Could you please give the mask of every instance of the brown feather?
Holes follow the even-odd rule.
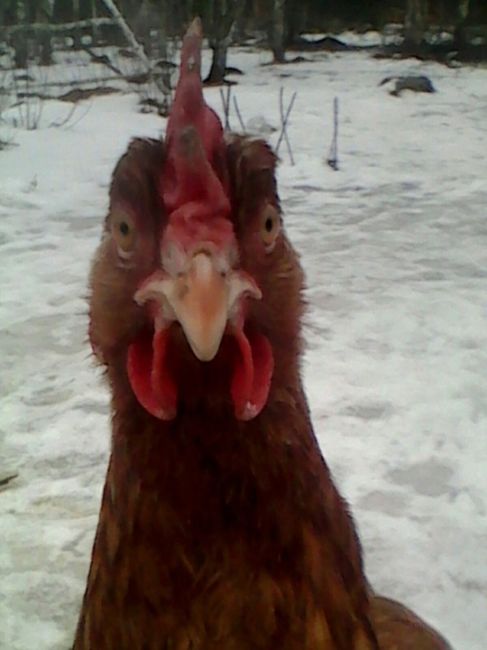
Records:
[[[451,650],[451,645],[434,630],[407,608],[398,602],[379,596],[374,596],[371,600],[371,614],[373,623],[377,633],[381,650]]]
[[[379,650],[371,620],[368,586],[363,571],[360,545],[348,507],[337,491],[314,435],[300,377],[302,294],[303,276],[298,259],[284,234],[274,253],[263,261],[255,258],[248,236],[256,212],[265,201],[279,207],[275,178],[275,156],[265,143],[232,136],[226,143],[226,161],[231,187],[232,212],[241,251],[241,267],[257,278],[264,297],[248,313],[249,327],[258,327],[269,339],[276,363],[268,403],[260,415],[247,423],[235,419],[229,397],[224,341],[222,354],[204,365],[195,359],[181,334],[173,371],[179,373],[180,399],[178,418],[167,423],[154,418],[141,407],[131,389],[126,370],[127,344],[145,322],[131,299],[138,282],[157,259],[157,240],[166,220],[156,187],[163,154],[161,142],[135,140],[115,169],[110,192],[110,210],[122,203],[134,210],[156,242],[133,271],[116,267],[107,225],[91,273],[90,338],[103,357],[112,394],[112,446],[87,584],[73,650],[276,650]],[[374,596],[373,623],[385,630],[392,619],[382,602]],[[389,639],[388,633],[379,630],[379,638]]]

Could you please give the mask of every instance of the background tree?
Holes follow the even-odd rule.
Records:
[[[228,48],[232,40],[232,31],[237,15],[237,9],[239,4],[239,0],[208,0],[207,5],[207,9],[206,20],[204,20],[205,30],[209,37],[209,44],[212,51],[212,61],[210,71],[206,81],[210,83],[218,84],[224,81],[226,66]]]
[[[470,0],[459,0],[458,3],[457,14],[457,18],[455,27],[454,38],[456,43],[459,48],[466,46],[466,38],[465,29],[468,20],[470,7]]]
[[[406,49],[418,50],[424,38],[424,34],[426,25],[426,18],[427,11],[426,0],[407,0],[407,4],[404,27],[404,45]]]
[[[17,0],[0,0],[0,17],[2,20],[2,24],[22,24],[26,22],[27,17],[25,4]],[[26,67],[28,55],[28,45],[25,33],[18,32],[13,34],[10,39],[10,43],[14,50],[14,63],[16,67]]]
[[[480,26],[487,23],[487,0],[352,0],[228,0],[115,0],[117,6],[127,23],[140,39],[149,53],[156,40],[149,37],[154,29],[159,32],[157,48],[152,54],[165,59],[163,41],[167,41],[171,49],[190,21],[196,15],[201,15],[213,56],[208,82],[221,84],[224,80],[228,46],[237,39],[243,40],[249,33],[260,38],[266,33],[275,63],[285,61],[285,49],[310,46],[300,38],[303,32],[339,33],[346,29],[382,29],[386,23],[403,23],[405,39],[402,48],[407,52],[442,57],[448,47],[469,54],[476,47],[480,57],[482,48],[486,57],[487,45],[471,46],[472,35],[486,36],[486,29]],[[111,17],[102,0],[0,0],[0,26],[5,25],[54,22],[63,23],[95,17]],[[16,30],[6,36],[15,51],[15,64],[23,68],[32,54],[42,63],[49,63],[51,40],[46,29]],[[84,27],[66,32],[75,37],[76,45],[81,46],[82,35],[91,35],[93,43],[126,46],[127,42],[118,26],[114,25]],[[454,29],[454,45],[427,43],[425,36],[432,26],[436,29]]]
[[[19,24],[48,23],[51,18],[52,6],[50,0],[0,0],[0,24]],[[29,53],[39,56],[41,63],[46,65],[51,63],[51,40],[48,31],[37,31],[34,36],[27,31],[18,31],[11,37],[11,43],[14,49],[14,59],[16,67],[26,67],[28,63]]]
[[[285,10],[286,0],[273,0],[273,4],[272,19],[270,23],[269,36],[270,49],[271,49],[275,63],[281,63],[285,61],[285,50],[284,46],[285,28]]]
[[[28,21],[41,24],[48,24],[52,17],[52,3],[48,0],[29,0],[28,7]],[[48,30],[44,30],[36,33],[36,49],[38,52],[39,60],[42,65],[48,65],[52,63],[52,57],[51,36]]]

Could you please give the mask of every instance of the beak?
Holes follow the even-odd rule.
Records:
[[[210,257],[204,253],[200,253],[194,256],[189,270],[185,276],[176,280],[174,284],[174,290],[166,297],[184,331],[189,344],[197,358],[202,361],[209,361],[214,358],[219,348],[227,322],[229,289],[224,277],[217,272]]]
[[[240,317],[242,297],[249,296],[260,299],[262,294],[253,280],[243,272],[232,270],[226,272],[218,270],[215,257],[206,251],[200,251],[192,256],[186,271],[174,277],[158,271],[147,279],[133,297],[139,305],[151,300],[156,301],[162,309],[162,321],[167,324],[173,321],[179,321],[194,355],[201,361],[210,361],[217,355],[228,321],[234,321]],[[160,319],[156,317],[156,324]]]

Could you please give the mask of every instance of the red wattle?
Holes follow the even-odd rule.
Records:
[[[240,353],[236,361],[231,389],[231,393],[234,404],[235,414],[238,419],[246,421],[252,419],[258,415],[266,404],[270,388],[274,365],[272,349],[266,337],[261,334],[255,333],[247,337],[241,328],[234,332]]]
[[[245,411],[250,399],[254,374],[254,367],[251,348],[248,339],[240,328],[234,334],[238,345],[239,353],[236,357],[231,387],[231,394],[234,405],[235,414],[238,419],[243,419],[241,416]]]
[[[169,338],[169,329],[164,329],[155,334],[153,340],[153,358],[151,378],[152,389],[165,413],[164,419],[172,419],[176,416],[178,395],[176,386],[168,370],[167,357]]]
[[[177,409],[177,389],[164,364],[167,348],[168,331],[164,330],[155,334],[153,340],[145,336],[141,337],[129,346],[127,361],[127,370],[130,383],[139,403],[151,414],[161,420],[170,420],[175,417]]]

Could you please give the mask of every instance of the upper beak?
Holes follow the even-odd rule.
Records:
[[[188,342],[196,357],[202,361],[211,361],[218,352],[228,321],[238,317],[240,298],[245,294],[260,299],[261,292],[251,278],[242,272],[234,271],[223,272],[218,269],[212,254],[205,251],[196,253],[191,259],[186,271],[173,278],[158,271],[146,280],[135,295],[135,299],[140,305],[151,299],[161,304],[165,321],[177,320],[181,325]]]
[[[197,358],[202,361],[209,361],[214,358],[218,350],[225,329],[228,316],[228,307],[229,287],[225,279],[215,268],[210,257],[204,253],[200,253],[194,256],[189,270],[186,275],[176,280],[171,294],[166,297],[184,331],[189,344]]]

